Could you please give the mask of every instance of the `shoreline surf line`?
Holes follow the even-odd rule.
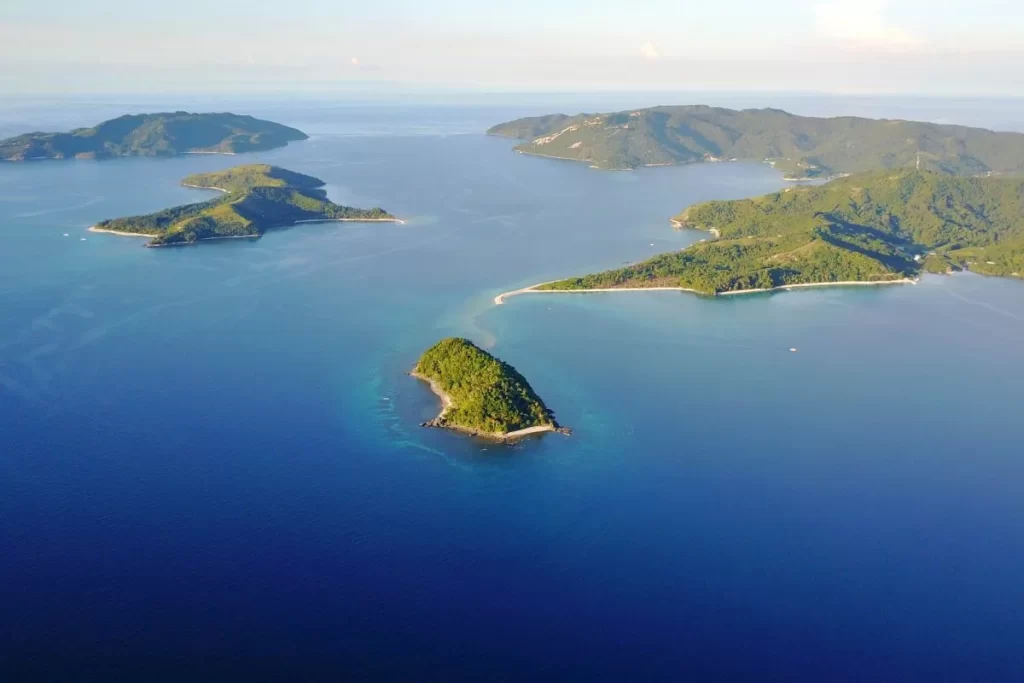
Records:
[[[778,291],[784,291],[800,288],[856,286],[871,286],[905,284],[916,284],[918,280],[911,278],[903,278],[895,280],[875,281],[848,281],[792,284],[771,288],[749,289],[710,294],[689,288],[679,287],[629,287],[551,290],[537,289],[542,286],[549,283],[540,283],[527,287],[499,294],[493,300],[495,305],[502,305],[507,298],[524,294],[554,294],[635,292],[670,291],[686,292],[706,296],[730,296]]]
[[[362,219],[343,218],[339,219],[312,219],[296,221],[292,224],[338,222],[390,222],[404,225],[405,221],[401,219]],[[90,232],[111,234],[132,237],[158,237],[160,233],[141,233],[121,231],[101,228],[95,225],[88,228]],[[258,238],[263,234],[247,234],[245,235],[230,235],[201,238],[195,242],[227,239],[248,238]],[[153,245],[146,245],[154,247],[186,246],[194,242],[183,242],[181,243],[173,243]],[[219,188],[200,188],[204,189],[221,189]],[[289,226],[279,226],[285,228]]]
[[[229,235],[200,238],[192,242],[177,242],[157,244],[151,244],[143,245],[149,248],[166,248],[191,246],[203,241],[212,241],[236,239],[255,239],[263,236],[260,234],[246,234],[244,235]]]
[[[900,278],[902,279],[878,281],[845,281],[814,283],[803,283],[778,286],[780,287],[740,290],[718,293],[714,296],[726,296],[767,292],[802,288],[825,287],[875,286],[886,285],[907,284],[916,285],[919,280],[915,278]]]
[[[386,222],[400,224],[406,224],[405,220],[397,218],[323,218],[321,219],[306,219],[294,221],[293,224],[321,223],[334,222]]]
[[[148,248],[157,248],[181,246],[186,246],[203,241],[210,241],[230,239],[249,239],[261,237],[261,234],[246,234],[244,235],[227,235],[201,238],[193,242],[180,242],[160,244],[144,245]],[[95,225],[87,229],[91,232],[112,234],[121,236],[134,237],[146,237],[151,238],[160,236],[159,234],[126,232],[100,228]]]
[[[226,189],[217,187],[209,186],[204,186],[186,183],[181,183],[182,186],[185,187],[197,189],[206,189],[219,191],[225,193],[230,193],[230,191]]]
[[[94,225],[88,228],[89,232],[114,234],[117,235],[133,237],[148,237],[150,238],[158,236],[157,234],[145,233],[140,233],[121,231],[100,228]]]

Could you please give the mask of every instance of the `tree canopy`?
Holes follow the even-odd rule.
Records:
[[[451,404],[435,422],[435,426],[452,427],[498,435],[537,426],[557,426],[552,413],[535,393],[525,378],[511,366],[479,348],[468,340],[460,338],[447,338],[440,341],[426,351],[417,362],[415,373],[432,381],[451,399]]]
[[[218,238],[262,235],[266,230],[305,221],[338,220],[395,221],[393,216],[381,208],[361,209],[335,204],[327,199],[321,179],[267,165],[242,165],[219,172],[189,175],[182,183],[190,186],[223,190],[225,195],[208,201],[170,208],[152,214],[105,220],[96,225],[96,229],[147,235],[154,237],[148,246],[162,246],[194,243],[201,240]]]
[[[1024,271],[1024,179],[994,177],[968,178],[926,171],[875,171],[835,180],[820,186],[794,188],[753,199],[705,202],[691,207],[673,219],[678,226],[710,231],[717,239],[696,244],[677,252],[663,254],[634,265],[543,285],[542,289],[583,289],[625,287],[681,286],[709,294],[796,284],[850,281],[886,281],[915,274],[923,268],[935,271],[965,268],[992,275],[1020,276]]]
[[[868,170],[917,167],[964,175],[1024,171],[1024,135],[959,126],[896,120],[877,120],[853,117],[819,118],[798,116],[776,109],[735,110],[704,106],[664,106],[606,114],[550,115],[520,119],[492,127],[488,133],[527,140],[516,148],[519,152],[585,161],[598,168],[625,169],[648,165],[661,165],[738,159],[768,161],[791,177],[827,177],[840,173],[860,173]]]
[[[122,116],[88,128],[81,128],[65,133],[27,133],[0,141],[0,160],[19,161],[33,159],[105,158],[127,156],[168,156],[185,153],[237,153],[266,150],[283,146],[292,141],[305,140],[308,136],[297,129],[250,116],[227,113],[192,113],[180,111]]]

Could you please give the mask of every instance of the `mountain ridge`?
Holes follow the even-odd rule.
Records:
[[[763,290],[811,284],[903,281],[923,271],[943,273],[965,269],[989,275],[1021,277],[1024,272],[1024,178],[968,178],[929,171],[904,170],[870,172],[841,178],[823,185],[799,187],[750,199],[704,202],[691,206],[672,220],[676,227],[704,230],[714,236],[679,251],[660,254],[637,264],[535,286],[534,291],[673,287],[709,294]]]
[[[219,190],[224,195],[206,201],[174,207],[150,214],[105,220],[92,227],[92,231],[152,237],[146,246],[152,247],[191,244],[206,240],[262,236],[268,229],[306,222],[338,221],[399,222],[397,218],[380,208],[361,209],[335,204],[327,199],[321,179],[266,164],[253,164],[234,167],[223,171],[189,175],[181,183],[190,187]]]
[[[1024,134],[953,125],[890,119],[872,119],[857,117],[804,117],[773,108],[737,110],[701,105],[655,107],[600,114],[555,114],[517,119],[491,127],[488,134],[525,140],[514,148],[521,153],[581,161],[602,169],[630,169],[646,166],[741,160],[767,161],[793,179],[827,178],[836,175],[882,169],[913,167],[963,175],[1024,172]]]
[[[0,160],[19,161],[38,159],[98,159],[131,156],[171,156],[190,153],[232,154],[267,150],[285,146],[290,142],[309,139],[302,131],[274,122],[228,112],[212,113],[195,113],[177,111],[146,114],[127,114],[93,126],[60,133],[32,132],[0,140]]]

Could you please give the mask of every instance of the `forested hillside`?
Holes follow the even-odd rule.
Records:
[[[706,202],[689,208],[674,219],[675,225],[709,231],[716,238],[630,266],[544,285],[541,289],[587,289],[613,287],[678,286],[708,293],[776,287],[793,284],[851,281],[886,281],[914,275],[923,268],[940,272],[965,268],[990,275],[1019,276],[1024,272],[1024,180],[1016,178],[967,178],[931,172],[908,171],[878,171],[835,180],[822,186],[794,188],[754,199]]]
[[[896,120],[877,120],[853,117],[819,118],[798,116],[776,109],[733,110],[706,106],[667,106],[605,114],[551,115],[521,119],[491,127],[488,133],[527,140],[515,148],[519,152],[588,162],[597,168],[618,169],[712,161],[745,160],[768,161],[793,178],[827,177],[841,173],[857,173],[871,170],[915,167],[965,175],[1024,171],[1024,134],[1000,133],[978,128]]]

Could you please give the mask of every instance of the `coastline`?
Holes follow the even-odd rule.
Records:
[[[334,222],[387,222],[405,225],[406,221],[398,218],[323,218],[321,219],[306,219],[294,221],[293,224],[323,223]]]
[[[579,163],[588,163],[590,160],[578,158],[559,156],[548,154],[544,154],[520,149],[517,147],[512,150],[519,154],[538,157],[576,162]],[[628,167],[617,168],[601,166],[590,162],[588,167],[595,170],[614,171],[631,171],[636,169]]]
[[[622,167],[613,167],[594,164],[592,160],[575,157],[568,157],[521,149],[522,145],[531,144],[533,140],[518,138],[511,136],[487,133],[487,135],[506,139],[521,140],[521,144],[513,147],[513,151],[520,154],[545,158],[580,162],[585,163],[590,161],[589,167],[593,169],[615,171],[631,171],[637,168],[650,168],[682,166],[705,163],[733,163],[737,162],[754,163],[761,161],[757,159],[736,158],[730,159],[700,159],[641,164],[635,167],[626,166]],[[811,182],[820,178],[803,176],[799,177],[785,176],[781,179],[785,182],[798,183]],[[835,174],[827,177],[826,181],[840,176],[843,174]],[[774,168],[774,164],[770,162],[761,162],[770,164]]]
[[[134,237],[144,237],[151,238],[159,236],[159,234],[145,233],[138,233],[112,230],[100,228],[95,225],[87,229],[91,232],[112,234],[121,236]],[[201,238],[196,242],[232,239],[248,239],[261,237],[257,234],[248,234],[246,235],[232,235]],[[178,243],[158,244],[150,245],[151,244],[144,245],[148,248],[157,248],[181,246],[187,246],[195,243],[185,242]]]
[[[202,238],[193,242],[184,242],[161,244],[146,244],[146,248],[158,248],[182,246],[188,246],[199,242],[232,239],[247,239],[260,238],[262,234],[255,233],[242,235],[230,235]],[[296,221],[293,224],[337,222],[389,222],[405,225],[405,220],[395,218],[382,219],[378,218],[369,219],[340,218],[342,219],[312,219]],[[87,229],[91,232],[112,234],[121,236],[154,238],[160,235],[155,233],[138,233],[105,229],[94,225]],[[209,188],[190,185],[185,185],[189,187],[198,187],[202,189],[211,189],[228,192],[220,188]]]
[[[95,225],[88,228],[89,232],[114,234],[116,235],[134,237],[148,237],[150,238],[158,236],[157,234],[140,233],[121,231],[100,228]]]
[[[217,187],[209,186],[204,186],[186,183],[181,183],[182,186],[190,188],[201,189],[206,189],[219,191],[225,193],[229,193],[230,191],[226,189]]]
[[[716,228],[713,227],[705,228],[693,226],[676,218],[671,218],[670,221],[671,226],[675,229],[683,230],[684,229],[707,233],[714,239],[720,239],[720,231]]]
[[[493,300],[495,305],[502,305],[507,298],[524,294],[552,294],[634,292],[673,291],[686,292],[706,296],[729,296],[777,291],[783,291],[799,288],[890,285],[903,284],[916,284],[917,280],[913,278],[904,278],[895,280],[875,281],[850,281],[807,283],[784,285],[772,288],[749,289],[709,294],[691,288],[677,287],[628,287],[606,288],[551,290],[543,290],[538,288],[551,282],[540,283],[527,287],[499,294]]]
[[[562,290],[542,290],[537,288],[551,282],[546,282],[507,292],[497,295],[493,300],[495,305],[502,305],[505,299],[514,296],[532,293],[536,294],[563,293],[569,294],[574,293],[621,292],[626,291],[681,291],[702,294],[696,290],[679,287],[635,287],[605,288]]]
[[[236,239],[252,239],[261,237],[261,234],[247,234],[245,235],[232,235],[201,238],[193,242],[180,242],[160,244],[150,244],[144,245],[148,248],[165,248],[190,246],[203,241],[212,241]]]
[[[907,284],[916,285],[918,280],[915,278],[900,278],[902,279],[878,281],[847,281],[812,283],[804,283],[787,285],[771,288],[752,289],[718,293],[716,296],[726,296],[744,294],[759,293],[800,288],[825,287],[874,286],[884,285]]]
[[[587,160],[578,158],[559,156],[548,154],[542,154],[537,152],[533,152],[516,148],[512,150],[519,154],[555,159],[579,162],[586,162]]]
[[[414,368],[409,375],[428,384],[432,392],[440,398],[442,405],[441,412],[432,420],[422,426],[435,427],[445,429],[468,435],[497,441],[506,442],[534,434],[559,431],[559,427],[554,424],[540,425],[505,433],[483,432],[482,431],[451,424],[439,424],[453,404],[451,397],[440,387],[436,381],[418,372]]]

